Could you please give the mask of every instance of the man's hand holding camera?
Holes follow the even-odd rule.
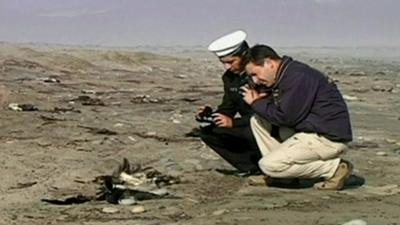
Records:
[[[250,86],[249,85],[245,85],[240,88],[241,89],[241,93],[243,97],[243,100],[250,105],[256,100],[262,98],[266,97],[267,95],[267,93],[263,92],[259,93],[256,89],[250,88]]]
[[[200,108],[196,116],[196,120],[199,122],[213,124],[219,127],[223,127],[232,128],[233,126],[233,119],[230,117],[220,113],[214,112],[213,113],[213,109],[209,106],[205,106]]]
[[[223,127],[232,128],[233,126],[233,119],[230,117],[220,113],[213,113],[213,120],[215,124],[219,127]]]

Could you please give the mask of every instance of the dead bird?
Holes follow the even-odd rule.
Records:
[[[173,184],[180,183],[179,177],[172,176],[163,174],[152,167],[143,167],[139,164],[136,163],[132,164],[127,160],[129,159],[124,158],[123,161],[112,174],[114,178],[118,177],[122,181],[130,185],[137,186],[143,184],[155,184],[159,188],[163,186],[171,185]]]
[[[178,198],[169,194],[169,192],[164,188],[160,188],[163,186],[179,183],[180,179],[179,178],[163,174],[151,167],[142,168],[141,164],[131,164],[125,157],[122,163],[116,168],[110,176],[103,176],[97,177],[97,181],[100,181],[100,191],[97,196],[97,200],[105,200],[110,203],[115,204],[120,204],[125,199],[130,199],[135,201],[139,201],[152,199],[171,198]]]
[[[168,191],[164,189],[154,191],[141,189],[139,188],[115,183],[111,176],[106,176],[108,177],[104,177],[104,181],[102,189],[102,195],[98,196],[98,200],[105,200],[110,203],[114,204],[118,204],[125,199],[133,199],[136,201],[140,201],[153,199],[170,198],[176,198],[169,195]]]

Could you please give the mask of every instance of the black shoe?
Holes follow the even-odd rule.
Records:
[[[216,171],[222,174],[227,175],[235,176],[240,177],[246,177],[254,175],[260,175],[263,173],[258,169],[251,170],[245,171],[235,170],[217,169],[216,170]]]

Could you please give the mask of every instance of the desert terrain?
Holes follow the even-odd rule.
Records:
[[[400,49],[326,48],[276,48],[280,54],[291,56],[321,70],[334,79],[346,99],[351,115],[354,138],[347,153],[342,157],[354,162],[356,175],[366,180],[362,186],[350,186],[341,191],[317,191],[311,188],[250,187],[245,178],[220,174],[216,169],[232,169],[197,138],[184,135],[199,124],[193,119],[198,107],[205,104],[218,105],[223,95],[221,77],[223,69],[216,58],[201,48],[161,48],[153,47],[131,48],[115,48],[34,44],[0,43],[0,169],[1,173],[0,192],[0,225],[39,224],[125,225],[188,224],[203,225],[208,224],[231,225],[237,224],[336,225],[359,219],[371,225],[400,225],[400,69]],[[175,198],[157,199],[141,201],[134,205],[113,205],[105,201],[91,201],[81,204],[55,205],[40,201],[45,198],[61,199],[70,196],[93,194],[98,185],[92,182],[96,176],[111,174],[124,157],[133,162],[152,167],[165,174],[179,177],[182,182],[165,187]],[[143,206],[144,212],[132,214],[131,209],[139,205]],[[110,207],[116,210],[111,213],[103,209]],[[17,107],[25,105],[27,111]]]

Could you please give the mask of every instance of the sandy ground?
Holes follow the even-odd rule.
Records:
[[[37,45],[20,45],[0,43],[0,169],[1,173],[0,192],[0,224],[83,224],[87,225],[114,224],[230,224],[333,224],[342,224],[353,219],[362,219],[369,224],[386,225],[400,224],[400,135],[400,69],[395,58],[386,56],[385,52],[372,50],[363,54],[361,49],[285,49],[281,51],[320,69],[336,80],[350,107],[354,136],[354,141],[345,157],[355,163],[355,173],[367,180],[363,186],[339,191],[317,191],[310,188],[295,189],[247,186],[246,178],[222,175],[214,169],[232,169],[198,139],[184,137],[196,125],[194,114],[199,106],[208,103],[214,106],[220,102],[222,91],[220,76],[223,71],[215,58],[205,52],[185,50],[169,54],[158,54],[134,51],[127,49],[116,49]],[[125,156],[131,161],[155,167],[164,173],[179,176],[183,182],[168,187],[168,191],[181,198],[143,201],[139,203],[147,210],[143,213],[135,214],[129,212],[133,206],[111,205],[104,201],[92,201],[87,203],[67,206],[57,206],[41,202],[42,198],[60,198],[71,195],[92,193],[96,186],[90,181],[99,175],[109,174]],[[8,108],[9,103],[32,104],[38,111],[15,111]],[[109,214],[102,211],[105,207],[116,207],[118,212]],[[114,135],[95,133],[95,129],[109,129]]]

